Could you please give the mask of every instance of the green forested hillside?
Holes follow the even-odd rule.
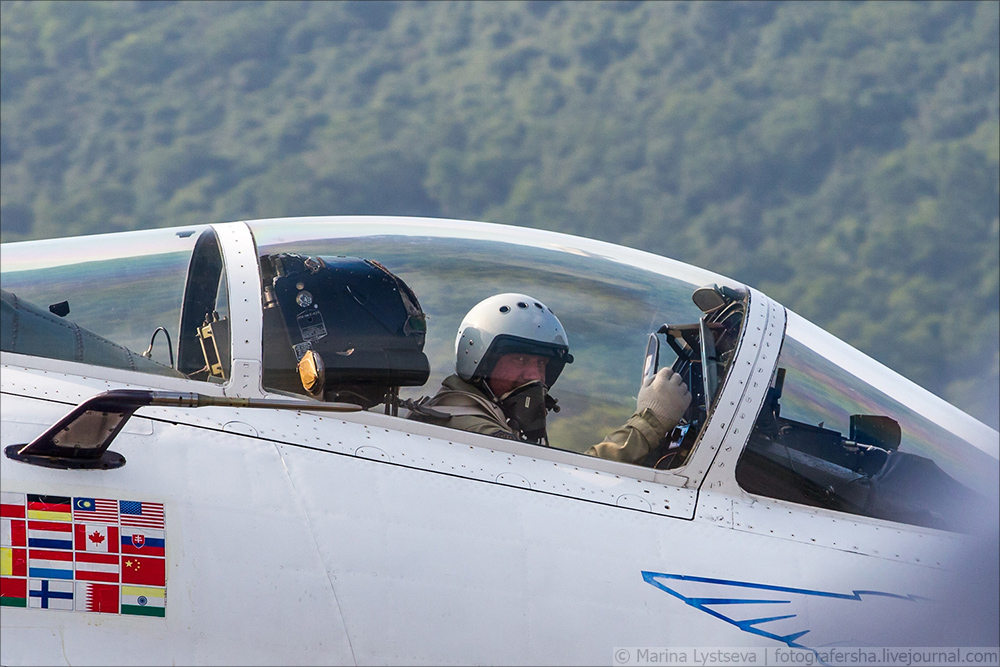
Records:
[[[372,213],[460,217],[557,230],[622,243],[697,264],[756,286],[823,327],[996,427],[998,423],[1000,275],[1000,4],[993,2],[107,2],[4,2],[0,24],[0,235],[3,241],[270,216]]]

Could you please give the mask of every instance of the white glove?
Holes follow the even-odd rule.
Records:
[[[659,421],[667,426],[668,430],[677,424],[691,402],[691,395],[680,375],[667,368],[661,368],[655,375],[645,381],[637,396],[637,413],[648,408]]]

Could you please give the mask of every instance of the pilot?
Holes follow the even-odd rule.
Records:
[[[410,418],[492,436],[548,445],[545,424],[547,411],[560,409],[547,391],[557,380],[565,364],[573,362],[565,330],[553,312],[538,300],[524,294],[506,293],[487,298],[472,308],[461,323],[456,341],[456,373],[446,378],[436,395],[411,407]],[[680,376],[665,367],[644,382],[638,393],[635,414],[621,427],[613,431],[600,443],[589,448],[586,454],[616,461],[638,463],[676,425],[691,401],[691,395]]]

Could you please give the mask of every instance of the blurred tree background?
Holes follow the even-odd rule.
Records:
[[[3,241],[290,215],[389,214],[466,218],[555,230],[621,243],[696,264],[758,287],[797,312],[997,428],[1000,372],[1000,2],[555,2],[179,2],[142,0],[135,2],[0,2],[0,235]]]

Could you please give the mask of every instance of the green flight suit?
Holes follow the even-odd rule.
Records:
[[[451,418],[437,418],[414,411],[407,418],[448,426],[466,431],[520,441],[520,435],[509,426],[500,406],[479,388],[455,375],[446,377],[437,394],[421,404],[436,411],[449,414]],[[647,408],[635,414],[621,427],[613,431],[600,443],[589,448],[584,454],[605,459],[629,463],[641,463],[655,444],[676,424],[663,424]]]

